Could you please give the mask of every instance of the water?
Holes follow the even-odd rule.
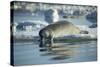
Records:
[[[27,65],[42,64],[49,64],[62,63],[66,63],[77,62],[92,61],[96,61],[97,59],[97,47],[96,43],[98,42],[94,41],[89,41],[87,42],[71,43],[54,43],[52,47],[51,48],[49,47],[40,48],[39,46],[39,42],[18,42],[14,43],[14,65]]]

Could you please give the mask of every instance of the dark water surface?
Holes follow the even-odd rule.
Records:
[[[20,42],[14,43],[14,65],[25,65],[44,64],[64,63],[77,62],[92,61],[96,61],[97,59],[97,44],[96,46],[97,42],[95,41],[90,41],[88,42],[72,43],[54,43],[52,47],[51,48],[49,47],[40,48],[39,46],[39,42]]]

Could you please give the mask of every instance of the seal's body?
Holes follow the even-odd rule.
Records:
[[[47,40],[51,42],[49,43],[53,43],[53,39],[57,37],[60,37],[68,35],[79,34],[80,33],[80,29],[73,24],[67,21],[58,21],[58,22],[51,24],[40,30],[39,35],[42,43]]]

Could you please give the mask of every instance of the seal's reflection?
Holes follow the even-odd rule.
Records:
[[[40,55],[43,56],[50,56],[50,59],[53,60],[61,60],[68,59],[74,56],[78,55],[76,49],[79,48],[79,45],[71,43],[50,43],[46,42],[45,45],[47,46],[45,46],[41,49],[39,50],[44,53]],[[41,43],[40,42],[40,44],[41,44]],[[50,46],[51,45],[53,46]]]

